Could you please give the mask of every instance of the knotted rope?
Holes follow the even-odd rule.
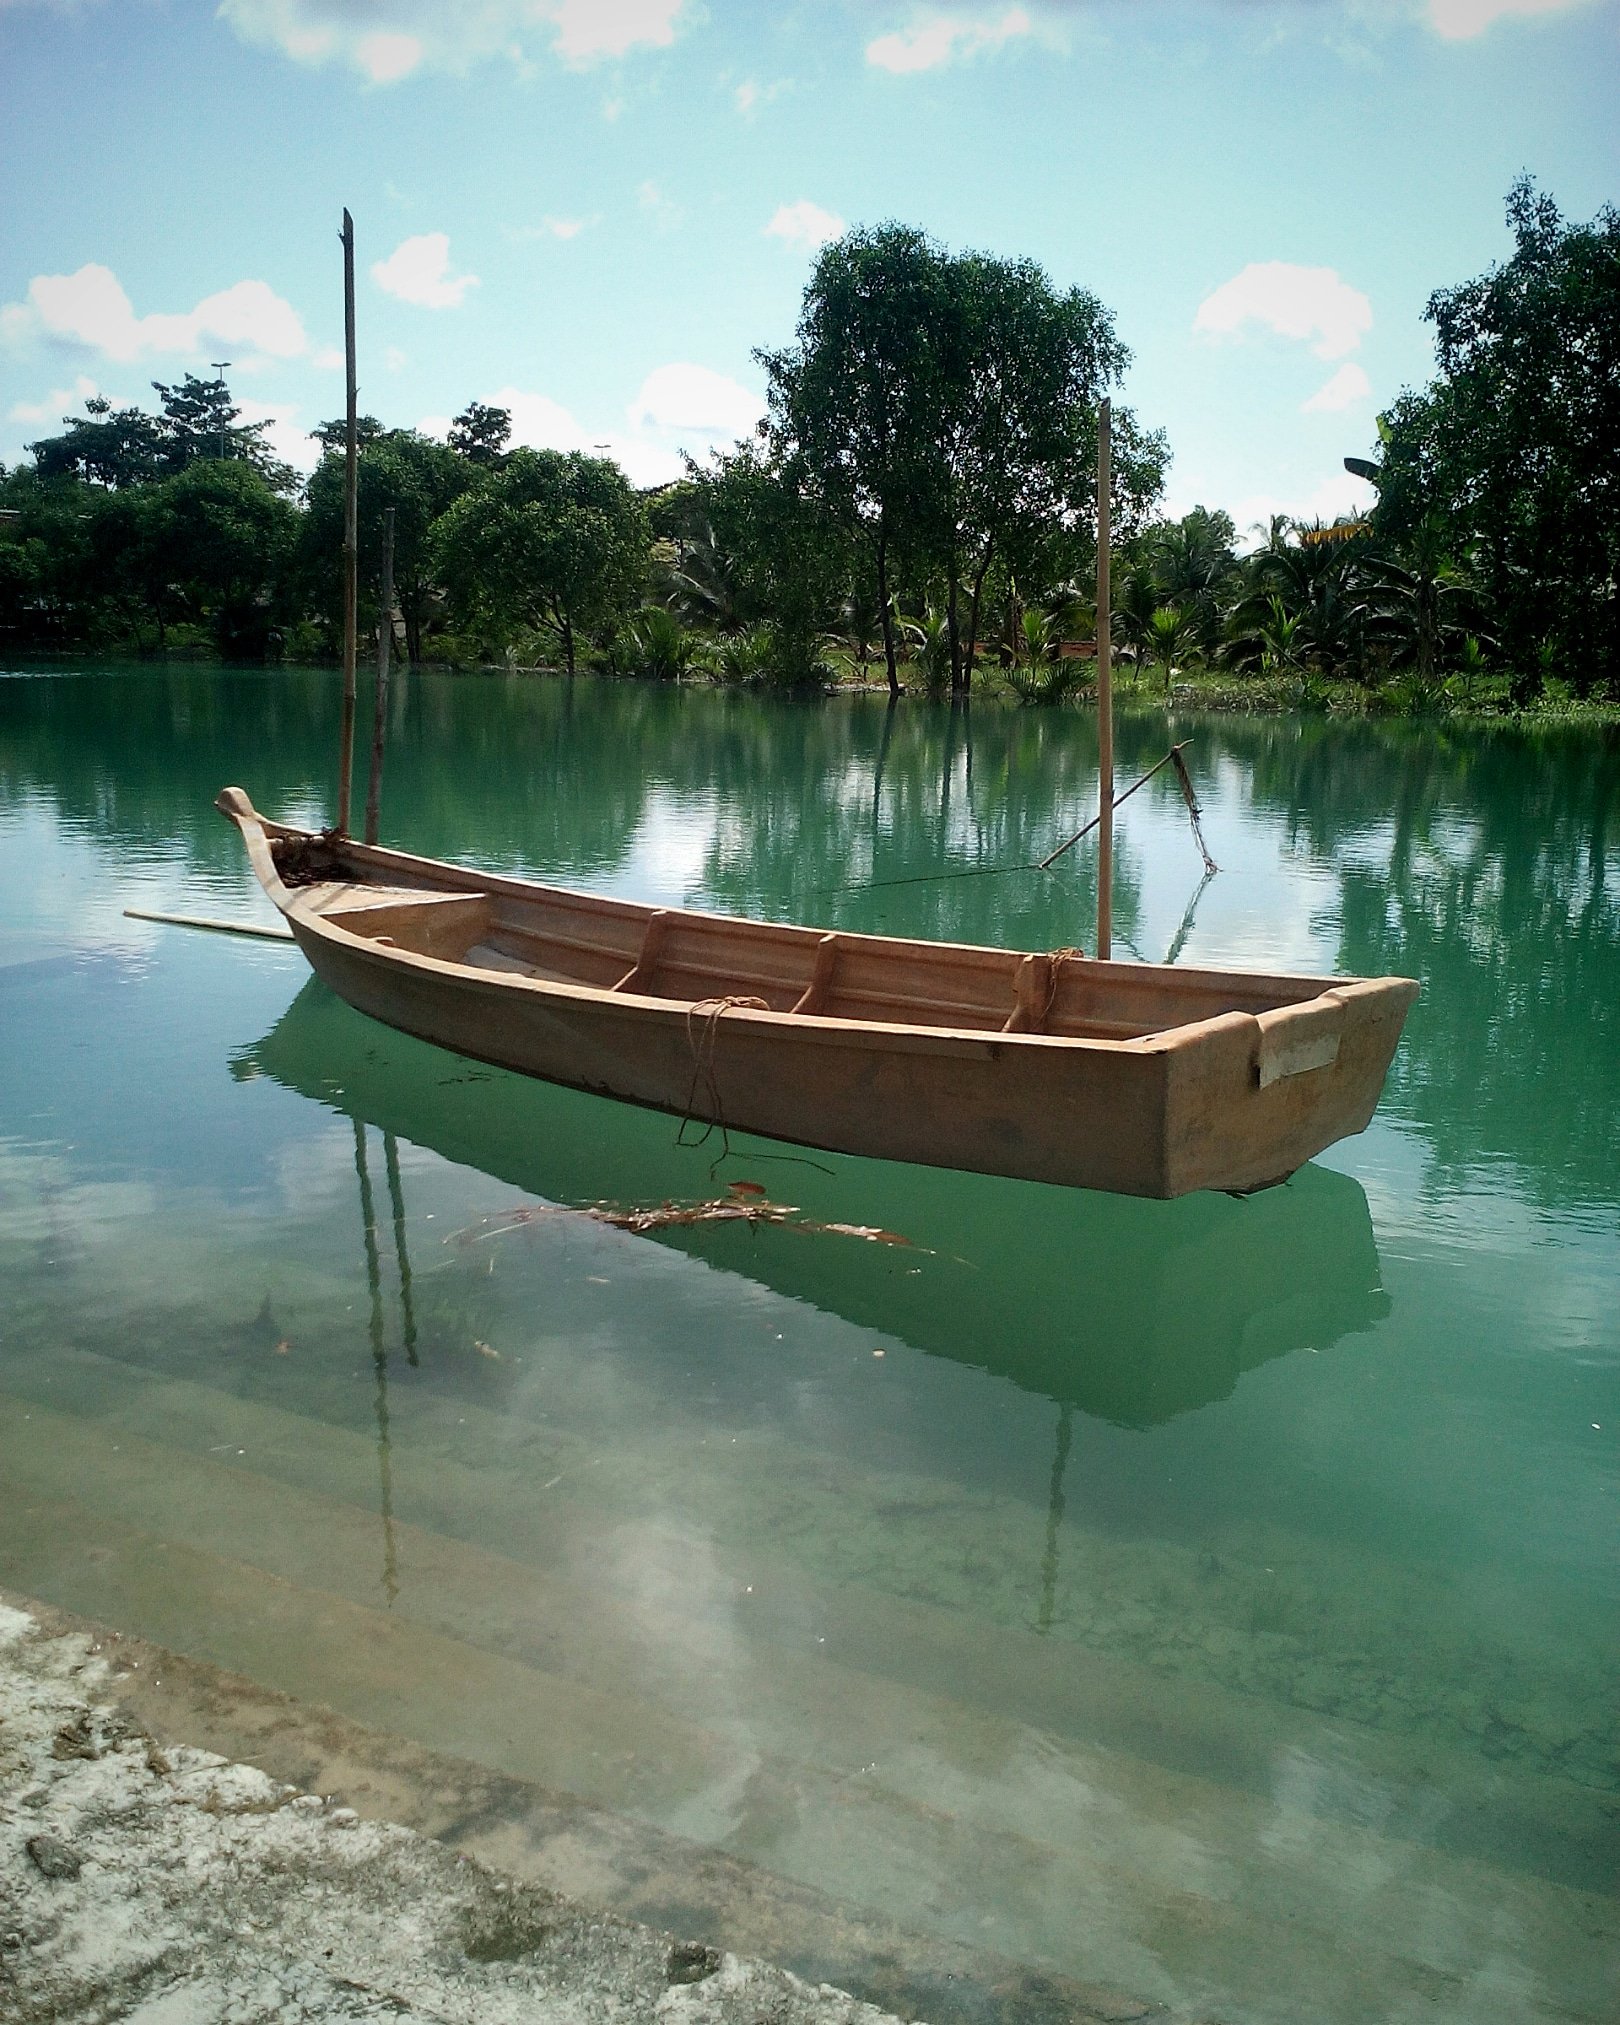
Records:
[[[730,1156],[729,1138],[715,1067],[715,1054],[719,1024],[726,1012],[739,1009],[769,1011],[770,1007],[761,997],[745,995],[722,995],[693,1002],[686,1010],[686,1031],[693,1064],[692,1080],[675,1142],[679,1146],[702,1147],[717,1129],[722,1136],[722,1159]],[[696,1115],[700,1087],[707,1090],[710,1114],[706,1121]],[[696,1138],[688,1138],[688,1128],[701,1123],[703,1128]]]

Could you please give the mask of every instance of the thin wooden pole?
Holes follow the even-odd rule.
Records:
[[[365,822],[365,841],[368,845],[377,843],[383,765],[390,654],[393,626],[393,559],[395,510],[391,507],[384,511],[382,569],[379,617],[378,659],[372,743]]]
[[[341,234],[344,270],[346,377],[346,428],[344,518],[344,608],[343,667],[344,687],[340,746],[337,830],[346,835],[349,829],[356,707],[357,597],[357,402],[353,221],[345,207]]]
[[[1096,958],[1107,961],[1111,953],[1111,899],[1112,895],[1114,770],[1111,665],[1110,549],[1111,545],[1111,403],[1105,397],[1098,414],[1096,628],[1099,729],[1099,828]]]

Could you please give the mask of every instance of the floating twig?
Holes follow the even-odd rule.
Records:
[[[681,1203],[668,1200],[653,1206],[626,1206],[605,1202],[588,1205],[524,1204],[485,1224],[482,1229],[468,1227],[443,1241],[463,1245],[481,1242],[553,1217],[580,1217],[638,1235],[711,1223],[740,1223],[752,1226],[771,1225],[804,1233],[837,1235],[877,1244],[913,1248],[908,1237],[879,1227],[806,1218],[798,1207],[771,1202],[758,1182],[735,1182],[726,1196],[697,1202]]]

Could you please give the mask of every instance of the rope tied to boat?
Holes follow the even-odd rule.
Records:
[[[730,1156],[729,1136],[715,1066],[715,1057],[719,1024],[726,1013],[735,1010],[770,1011],[769,1003],[757,996],[735,994],[711,997],[691,1003],[686,1009],[686,1031],[693,1064],[692,1078],[676,1141],[677,1147],[702,1147],[718,1129],[722,1139],[721,1160]],[[710,1114],[706,1121],[696,1113],[700,1089],[707,1090]],[[701,1123],[703,1130],[694,1138],[688,1138],[688,1128]]]
[[[1065,946],[1049,951],[1043,999],[1036,1026],[1036,1032],[1044,1032],[1048,1026],[1061,983],[1063,967],[1069,960],[1085,960],[1085,950],[1078,946]]]

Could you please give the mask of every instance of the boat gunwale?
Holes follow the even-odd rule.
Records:
[[[291,925],[340,947],[365,952],[383,967],[419,971],[454,983],[476,980],[489,987],[688,1022],[721,1007],[728,1025],[786,1031],[826,1043],[873,1035],[925,1051],[1076,1050],[1138,1058],[1179,1051],[1238,1021],[1258,1031],[1262,1014],[1231,1008],[1124,1039],[944,1025],[912,1021],[881,1021],[735,1004],[726,994],[684,999],[509,972],[381,943],[298,899],[300,890],[283,883],[269,845],[279,839],[319,842],[321,834],[262,816],[241,788],[223,789],[215,804],[241,831],[260,885]],[[582,901],[608,912],[645,917],[656,912],[719,927],[815,936],[827,933],[870,949],[1003,958],[1052,952],[1023,952],[994,946],[937,942],[770,922],[688,908],[666,908],[476,869],[343,838],[332,846],[361,865],[448,881],[470,893],[566,903]],[[1408,1004],[1418,993],[1417,981],[1392,976],[1372,979],[1309,974],[1179,970],[1168,980],[1161,965],[1116,963],[1071,956],[1098,977],[1193,993],[1222,985],[1256,994],[1270,988],[1317,987],[1309,996],[1281,997],[1266,1013],[1293,1013],[1336,1004],[1345,1011],[1347,998],[1404,986]]]

